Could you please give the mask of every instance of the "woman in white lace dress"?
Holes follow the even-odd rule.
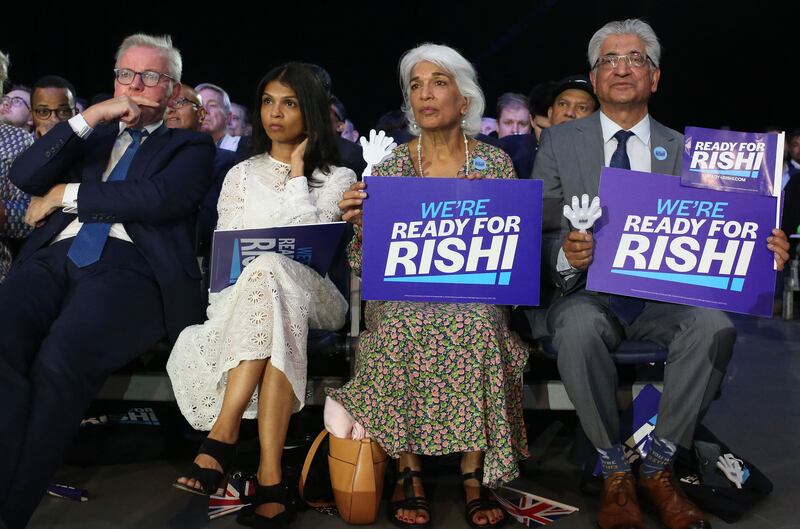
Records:
[[[282,495],[280,458],[290,415],[303,407],[306,381],[306,344],[308,327],[334,330],[343,326],[347,303],[332,282],[308,267],[274,252],[257,257],[246,267],[236,283],[211,296],[206,323],[185,328],[174,346],[167,368],[181,411],[194,428],[210,431],[189,474],[176,480],[175,487],[202,494],[213,494],[222,483],[232,459],[242,417],[258,418],[261,453],[255,511],[248,516],[285,523],[285,499]],[[352,170],[332,165],[338,158],[326,93],[317,78],[301,64],[290,63],[270,71],[260,82],[257,93],[261,126],[254,130],[253,142],[256,155],[232,168],[225,178],[218,204],[218,229],[237,229],[337,221],[341,214],[337,204],[345,190],[357,179]]]

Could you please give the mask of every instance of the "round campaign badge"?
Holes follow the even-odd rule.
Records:
[[[485,170],[487,167],[486,161],[482,158],[481,157],[477,157],[473,159],[473,168],[479,171]]]
[[[653,153],[656,159],[660,160],[661,161],[665,160],[667,157],[667,152],[665,148],[660,146],[654,148]]]

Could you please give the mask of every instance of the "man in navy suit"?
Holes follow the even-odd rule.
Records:
[[[9,177],[17,186],[34,196],[25,221],[38,227],[28,239],[0,292],[0,429],[0,519],[11,529],[26,526],[86,409],[108,375],[138,356],[165,335],[174,340],[185,326],[202,321],[200,275],[194,253],[194,224],[198,205],[210,186],[214,146],[208,136],[189,131],[167,129],[162,122],[168,102],[180,93],[181,57],[169,38],[134,35],[124,40],[117,54],[114,98],[87,108],[83,113],[57,125],[14,163]]]

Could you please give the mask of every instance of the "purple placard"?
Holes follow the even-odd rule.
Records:
[[[648,299],[771,317],[775,282],[774,255],[767,249],[766,238],[772,234],[777,198],[751,194],[725,192],[682,186],[679,177],[609,168],[603,168],[599,194],[604,214],[595,225],[594,257],[587,278],[587,289]]]
[[[264,253],[277,252],[312,268],[322,275],[327,273],[346,226],[346,222],[335,222],[303,225],[296,225],[254,229],[232,230],[219,230],[214,232],[212,246],[210,292],[218,292],[235,283],[244,268],[254,259]]]
[[[539,283],[541,236],[542,181],[532,180],[506,180],[494,179],[476,180],[436,178],[366,177],[368,198],[364,203],[362,298],[368,299],[440,302],[473,302],[508,305],[537,305],[539,301]]]
[[[769,196],[773,195],[773,183],[782,179],[782,162],[777,159],[777,152],[779,137],[778,133],[753,133],[711,129],[696,127],[685,127],[682,170],[682,185],[728,191],[755,193]]]

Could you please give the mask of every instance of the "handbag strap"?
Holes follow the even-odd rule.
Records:
[[[328,436],[328,431],[323,429],[318,435],[312,444],[306,457],[301,472],[298,485],[298,490],[301,500],[311,507],[315,508],[336,506],[334,501],[323,501],[313,502],[305,499],[304,494],[305,484],[310,467],[321,443]]]

